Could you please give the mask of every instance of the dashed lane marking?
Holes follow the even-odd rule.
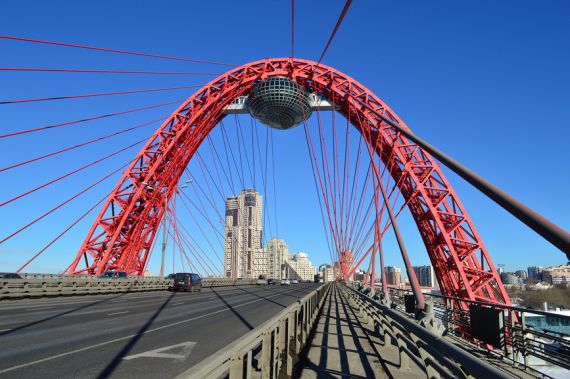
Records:
[[[108,316],[116,315],[121,314],[127,313],[130,311],[120,311],[122,312],[117,312],[108,314]]]

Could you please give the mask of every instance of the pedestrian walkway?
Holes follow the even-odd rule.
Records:
[[[421,370],[401,372],[398,352],[388,350],[380,352],[384,344],[379,337],[375,336],[372,327],[368,327],[349,304],[346,298],[338,285],[333,285],[325,301],[324,307],[307,350],[300,360],[301,369],[296,376],[302,378],[382,378],[401,377],[414,378],[425,377],[425,373]]]

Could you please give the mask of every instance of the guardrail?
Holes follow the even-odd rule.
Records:
[[[466,378],[470,376],[481,378],[510,378],[511,376],[483,361],[420,325],[400,312],[383,305],[364,294],[346,286],[342,286],[341,290],[346,294],[350,304],[363,317],[363,323],[370,327],[372,331],[383,339],[384,345],[380,347],[380,351],[392,351],[397,348],[400,360],[400,369],[404,372],[410,369],[411,364],[418,365],[427,372],[427,377]]]
[[[133,277],[125,279],[104,279],[92,277],[76,277],[72,276],[56,277],[35,277],[31,278],[17,279],[0,279],[0,300],[12,298],[80,295],[101,294],[167,290],[172,286],[173,280],[157,277]],[[215,287],[265,284],[265,281],[253,279],[209,278],[203,278],[202,287]]]
[[[323,305],[326,294],[332,284],[325,284],[288,307],[272,318],[226,347],[213,354],[192,368],[178,376],[177,379],[190,378],[249,378],[253,377],[272,378],[291,377],[294,365],[300,352],[303,347]]]
[[[570,335],[553,329],[564,327],[570,330],[570,316],[537,310],[511,306],[469,300],[432,294],[425,294],[427,300],[433,303],[435,317],[439,319],[446,328],[448,334],[502,359],[525,370],[529,369],[540,372],[547,370],[551,367],[556,367],[566,370],[570,370]],[[477,339],[476,334],[471,330],[472,322],[471,310],[476,311],[480,309],[494,311],[501,322],[500,327],[488,326],[488,333],[494,332],[498,336],[499,346],[494,346]],[[405,313],[405,302],[404,297],[411,290],[403,289],[395,289],[390,292],[393,307]],[[533,324],[537,319],[545,322],[541,325]],[[453,306],[458,303],[464,303],[461,307]]]

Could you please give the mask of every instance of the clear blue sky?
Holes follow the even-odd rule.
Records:
[[[565,229],[570,229],[570,171],[567,166],[570,137],[570,48],[569,1],[474,1],[470,2],[446,1],[355,1],[323,62],[357,79],[384,100],[418,134]],[[290,55],[290,1],[258,1],[162,2],[148,1],[48,2],[0,2],[0,34],[59,41],[240,64],[262,58]],[[315,265],[329,260],[306,155],[301,127],[276,136],[277,210],[280,237],[285,239],[293,251],[307,251]],[[471,216],[495,263],[512,270],[536,264],[544,266],[565,263],[564,255],[446,169],[447,176]],[[4,72],[0,74],[0,101],[121,90],[201,84],[213,79],[209,76],[158,76],[24,73]],[[0,40],[0,67],[42,67],[171,71],[224,71],[222,67],[102,53]],[[0,134],[153,104],[185,99],[193,90],[184,90],[116,97],[0,106]],[[171,113],[176,106],[170,106],[75,127],[0,140],[0,163],[2,167]],[[0,200],[4,200],[151,134],[156,124],[96,145],[28,166],[0,173]],[[137,146],[122,155],[0,209],[0,238],[5,236],[126,161],[136,153]],[[0,247],[0,272],[15,269],[113,187],[119,177],[114,177]],[[295,56],[317,60],[345,2],[329,1],[296,1]],[[93,219],[93,213],[28,269],[33,272],[57,272],[68,266]],[[430,263],[414,225],[403,217],[402,226],[414,264]],[[401,265],[392,241],[387,243],[387,264]],[[150,263],[151,272],[158,272],[157,253]]]

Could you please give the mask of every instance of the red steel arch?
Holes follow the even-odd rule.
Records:
[[[311,61],[294,58],[272,58],[249,63],[225,73],[202,88],[180,106],[146,143],[112,192],[91,228],[75,259],[65,272],[73,274],[97,274],[110,269],[123,270],[135,275],[143,275],[151,247],[164,211],[165,196],[171,199],[184,169],[204,139],[223,117],[223,109],[239,96],[248,94],[257,82],[271,76],[285,76],[333,101],[339,110],[362,134],[380,156],[405,199],[422,237],[443,294],[468,299],[504,303],[511,303],[488,253],[464,208],[434,159],[426,152],[383,121],[378,114],[407,129],[405,123],[383,102],[369,90],[348,76],[330,67]]]

